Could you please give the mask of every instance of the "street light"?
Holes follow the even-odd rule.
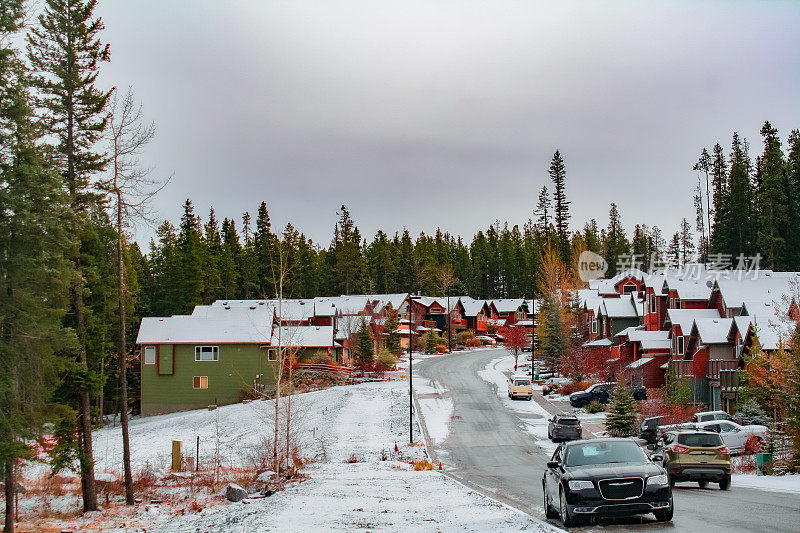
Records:
[[[535,301],[535,283],[534,284],[534,290],[532,295],[533,297],[531,303],[531,368],[532,382],[536,380],[537,377],[535,369]],[[531,275],[535,281],[535,274]]]
[[[413,300],[416,298],[409,292],[408,302],[409,332],[409,364],[408,368],[409,388],[409,444],[413,444],[413,370],[412,366],[413,342],[412,334],[413,322]]]

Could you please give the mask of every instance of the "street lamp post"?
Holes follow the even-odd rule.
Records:
[[[409,329],[409,364],[408,368],[409,388],[409,444],[413,444],[413,369],[412,367],[413,341],[412,337],[413,323],[412,315],[413,311],[413,297],[409,292],[408,305]]]
[[[449,288],[447,294],[447,323],[448,345],[447,343],[448,349],[448,353],[452,353],[451,350],[451,315],[452,311],[450,308],[450,301]]]
[[[535,289],[532,295],[533,297],[531,303],[531,370],[532,382],[536,380],[537,377],[535,369]]]

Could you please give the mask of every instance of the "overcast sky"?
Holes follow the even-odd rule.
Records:
[[[728,152],[732,131],[739,130],[750,142],[753,155],[761,150],[759,128],[766,118],[778,128],[784,142],[791,129],[800,127],[800,2],[561,2],[373,1],[199,1],[138,0],[101,2],[99,10],[107,26],[103,36],[112,46],[112,62],[104,66],[103,83],[133,87],[159,131],[146,156],[162,174],[175,174],[153,205],[159,218],[178,222],[183,201],[189,197],[204,220],[212,204],[219,218],[235,217],[241,230],[241,214],[266,200],[273,223],[280,230],[289,221],[315,241],[328,245],[339,205],[347,204],[364,236],[371,238],[379,227],[391,234],[407,226],[414,234],[442,229],[468,238],[497,219],[520,225],[531,217],[539,189],[550,182],[546,172],[554,150],[560,149],[565,160],[573,230],[593,217],[606,226],[610,201],[617,201],[625,225],[658,224],[667,235],[675,231],[682,216],[693,220],[692,192],[698,178],[691,168],[702,148],[720,141]],[[144,244],[154,234],[151,228],[139,228],[136,238]]]

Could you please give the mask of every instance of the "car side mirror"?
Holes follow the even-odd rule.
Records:
[[[559,462],[557,461],[548,461],[547,463],[547,467],[553,469],[557,469],[559,466]]]
[[[654,462],[658,462],[663,461],[663,455],[659,454],[653,454],[650,459]]]
[[[645,447],[649,450],[654,451],[656,449],[656,445],[654,444],[649,444]]]

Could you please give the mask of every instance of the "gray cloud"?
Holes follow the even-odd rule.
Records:
[[[162,217],[177,221],[182,200],[190,196],[203,217],[212,203],[219,216],[238,216],[265,199],[278,229],[290,221],[319,243],[328,244],[338,205],[347,203],[366,237],[381,228],[391,233],[406,226],[415,233],[437,227],[467,236],[498,219],[520,224],[529,218],[554,149],[559,148],[566,160],[574,226],[593,216],[605,225],[610,201],[618,202],[625,224],[658,224],[669,234],[683,217],[694,218],[691,196],[697,176],[690,170],[702,147],[718,141],[727,147],[732,130],[739,130],[759,152],[758,128],[768,118],[785,135],[800,125],[800,57],[800,3],[645,3],[415,2],[180,2],[136,1],[101,4],[113,57],[102,78],[108,83],[133,86],[160,130],[147,156],[163,171],[176,174],[154,205]],[[136,237],[145,242],[153,231],[142,229]]]

